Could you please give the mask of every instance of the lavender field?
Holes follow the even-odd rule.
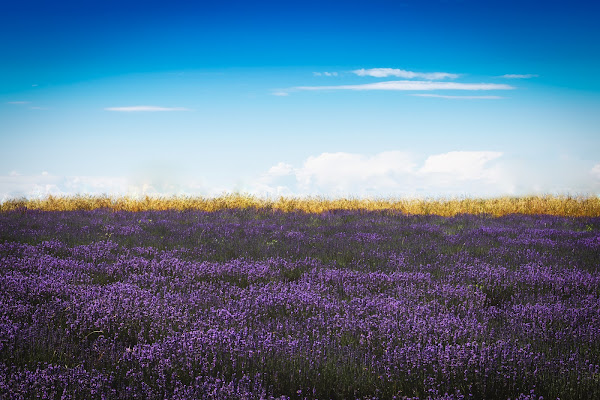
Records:
[[[411,215],[388,211],[331,211],[317,214],[248,208],[243,210],[114,212],[107,210],[56,212],[21,210],[0,213],[0,399],[532,399],[600,399],[600,218],[533,215],[461,215],[454,217]]]

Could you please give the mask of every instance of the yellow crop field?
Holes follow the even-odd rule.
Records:
[[[183,210],[217,211],[223,209],[246,208],[261,208],[289,212],[298,211],[314,213],[320,213],[332,210],[354,210],[377,211],[386,210],[412,214],[451,216],[462,214],[488,214],[499,216],[510,214],[539,214],[576,217],[582,216],[593,217],[600,217],[600,197],[586,196],[542,196],[479,198],[440,198],[432,199],[372,198],[281,197],[277,198],[264,198],[243,194],[227,194],[216,197],[193,197],[189,196],[155,197],[147,196],[142,198],[98,196],[51,196],[41,199],[11,199],[0,203],[0,211],[23,210],[65,211],[78,210],[109,209],[116,211]]]

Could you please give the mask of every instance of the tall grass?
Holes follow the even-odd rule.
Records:
[[[595,217],[600,216],[600,196],[554,196],[550,195],[540,196],[481,198],[447,198],[425,199],[381,198],[368,199],[364,198],[287,197],[281,197],[272,199],[243,194],[225,194],[217,197],[192,197],[188,196],[156,197],[147,196],[142,198],[77,195],[78,196],[49,196],[43,199],[11,199],[0,203],[0,211],[23,210],[28,209],[50,211],[61,211],[107,209],[115,211],[186,210],[216,211],[226,209],[235,209],[258,208],[286,211],[299,211],[317,213],[333,210],[363,210],[372,211],[387,210],[403,212],[407,214],[453,216],[460,214],[488,214],[499,216],[510,214],[541,214],[572,217],[579,216]]]

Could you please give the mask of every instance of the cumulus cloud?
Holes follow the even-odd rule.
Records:
[[[309,86],[304,86],[296,87],[293,89],[307,91],[330,90],[354,90],[358,91],[371,90],[406,91],[452,90],[465,90],[469,91],[488,90],[507,90],[514,89],[514,87],[506,84],[482,83],[437,82],[427,81],[389,81],[366,84],[350,85]]]
[[[381,153],[371,156],[347,153],[324,153],[315,157],[309,157],[301,168],[297,170],[295,174],[301,189],[308,190],[314,186],[321,188],[332,188],[334,192],[350,192],[358,186],[364,186],[381,185],[386,186],[394,183],[396,176],[408,173],[414,169],[415,165],[408,154],[395,151]]]
[[[272,167],[255,182],[251,191],[257,194],[281,195],[292,194],[318,194],[349,195],[364,188],[365,192],[370,192],[378,186],[386,187],[393,184],[396,176],[409,173],[416,167],[409,153],[397,151],[390,151],[372,155],[366,155],[340,152],[334,153],[323,153],[317,156],[310,156],[301,167],[296,168],[289,164],[281,162]]]
[[[500,77],[508,79],[531,79],[529,78],[539,77],[539,75],[535,74],[507,74],[500,76]]]
[[[423,94],[419,93],[421,94],[412,94],[412,96],[421,97],[437,98],[450,99],[501,99],[504,97],[500,96],[491,95],[475,96],[457,96],[451,95],[429,94]]]
[[[399,195],[462,194],[467,190],[474,191],[479,188],[479,196],[496,184],[500,176],[490,162],[502,156],[500,152],[481,151],[469,152],[453,152],[429,156],[421,164],[413,154],[401,151],[387,151],[371,155],[341,152],[333,153],[325,153],[307,158],[301,166],[297,167],[284,163],[280,163],[274,166],[258,180],[254,186],[254,192],[270,194],[292,193],[302,195],[314,194],[340,196],[355,195],[364,196]]]
[[[473,179],[481,179],[485,174],[485,165],[490,161],[501,157],[503,153],[490,151],[454,151],[442,154],[429,156],[426,160],[423,166],[419,171],[422,174],[430,174],[434,173],[449,174],[455,178],[460,180]]]
[[[458,189],[464,193],[477,192],[495,190],[511,191],[513,187],[507,186],[501,170],[491,162],[501,157],[504,153],[489,151],[454,151],[446,153],[429,156],[416,174],[422,179],[422,184],[435,190],[446,192]]]
[[[191,111],[187,108],[177,107],[163,107],[155,106],[142,105],[138,106],[113,107],[104,108],[106,111],[127,112],[156,112],[177,111]]]
[[[290,164],[279,162],[279,163],[269,169],[267,173],[267,176],[272,177],[277,177],[289,175],[294,171],[293,166]]]
[[[584,161],[564,160],[551,160],[545,165],[509,156],[499,151],[456,151],[430,155],[422,159],[403,151],[388,151],[372,155],[353,153],[324,153],[309,157],[298,167],[283,162],[275,165],[259,178],[251,187],[251,192],[260,195],[288,195],[363,196],[407,196],[412,197],[435,196],[487,196],[549,194],[600,194],[600,163],[591,168]]]
[[[373,68],[371,69],[360,69],[352,71],[355,74],[359,76],[367,76],[380,78],[389,77],[398,77],[408,79],[412,79],[416,78],[428,80],[433,80],[454,79],[459,77],[458,74],[443,72],[432,72],[430,73],[416,72],[399,69],[387,68]]]

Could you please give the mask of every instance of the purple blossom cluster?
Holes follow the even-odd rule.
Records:
[[[392,212],[332,211],[320,214],[286,213],[262,209],[236,209],[213,212],[185,211],[113,212],[108,210],[56,212],[22,210],[0,213],[0,399],[504,399],[600,399],[600,218],[467,215],[452,217],[406,215]]]

